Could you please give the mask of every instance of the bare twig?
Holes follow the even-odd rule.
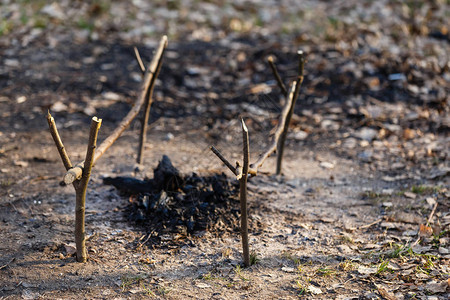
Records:
[[[145,71],[145,67],[138,50],[137,47],[134,47],[135,56],[138,64],[140,68],[143,75],[144,75],[146,70]]]
[[[237,176],[238,174],[238,173],[235,167],[233,167],[229,161],[220,153],[220,151],[213,146],[211,146],[210,149],[231,171],[233,174]]]
[[[432,219],[437,207],[438,203],[439,202],[436,202],[433,207],[431,212],[427,220],[427,222],[425,226],[428,227],[431,222]],[[420,229],[418,232],[418,236],[419,235],[417,239],[411,246],[412,247],[416,246],[420,241],[421,238],[420,233]]]
[[[165,39],[163,38],[160,42],[159,46],[153,58],[149,67],[150,74],[152,74],[149,87],[147,91],[145,103],[144,113],[143,117],[141,121],[141,131],[138,150],[137,161],[138,164],[142,164],[143,160],[143,152],[145,143],[151,104],[152,104],[152,100],[154,87],[156,80],[161,68],[162,62],[163,53],[167,46],[167,38]]]
[[[435,203],[431,212],[428,219],[427,220],[426,226],[430,226],[428,225],[430,224],[432,219],[437,207],[438,203],[436,200],[436,203]]]
[[[269,56],[267,59],[270,67],[279,87],[281,90],[284,97],[286,97],[288,96],[288,92],[278,72],[276,67],[272,56]]]
[[[248,130],[243,119],[242,120],[243,142],[243,157],[242,176],[240,179],[240,195],[241,217],[241,230],[243,250],[244,264],[245,266],[249,266],[250,264],[249,243],[248,238],[248,227],[247,204],[247,181],[249,165],[249,145]]]
[[[296,85],[295,90],[289,112],[286,118],[286,122],[284,123],[284,127],[277,146],[277,160],[276,173],[278,176],[281,172],[282,164],[282,160],[284,149],[285,142],[287,134],[289,127],[290,121],[292,117],[297,99],[299,94],[300,88],[304,78],[303,74],[304,72],[304,58],[303,51],[298,51],[299,59],[299,75],[296,81]]]
[[[75,225],[75,239],[77,255],[77,262],[86,262],[87,258],[85,243],[85,212],[86,192],[91,173],[95,151],[99,128],[100,128],[102,120],[94,116],[92,119],[86,156],[85,159],[85,167],[83,171],[82,177],[80,182],[74,185],[76,193]]]
[[[15,262],[15,257],[14,257],[8,261],[5,265],[0,266],[0,270],[4,269],[10,265],[8,264],[11,264],[14,260]]]
[[[252,163],[250,166],[249,173],[254,176],[257,175],[258,168],[262,166],[264,162],[270,155],[276,151],[279,138],[283,131],[285,126],[286,120],[292,104],[296,88],[296,82],[293,82],[285,106],[284,106],[279,118],[279,121],[274,134],[268,146],[265,151],[260,154],[256,162]]]
[[[72,164],[64,146],[60,137],[53,117],[51,116],[50,111],[48,111],[47,118],[48,123],[51,134],[59,153],[65,168],[68,170],[72,168]]]
[[[383,221],[383,219],[379,219],[377,220],[372,222],[368,224],[358,227],[358,229],[365,229],[377,224]]]
[[[289,124],[293,114],[295,104],[298,97],[301,85],[303,81],[304,59],[303,52],[298,50],[299,60],[299,74],[296,81],[292,83],[289,93],[285,92],[286,88],[284,86],[273,62],[273,58],[269,56],[268,60],[280,87],[282,89],[283,93],[287,95],[287,100],[280,115],[278,124],[272,137],[268,145],[265,149],[259,156],[257,160],[249,166],[248,173],[253,176],[256,176],[259,168],[263,165],[264,161],[272,154],[276,151],[278,152],[277,163],[277,175],[281,170],[281,162],[283,150]],[[242,174],[238,168],[234,168],[229,161],[224,158],[217,149],[212,146],[211,149],[228,167],[237,177],[237,180],[241,178]]]
[[[146,72],[143,85],[138,99],[133,107],[120,123],[116,129],[102,142],[96,151],[93,161],[94,164],[114,142],[118,139],[125,129],[129,126],[131,122],[138,114],[147,97],[150,86],[154,75],[151,71],[151,67],[149,67]],[[67,184],[73,183],[76,180],[80,178],[83,171],[84,161],[71,169],[69,171],[64,177],[64,182]],[[161,44],[167,45],[167,36],[163,36],[161,40]],[[156,55],[152,61],[160,61],[162,58],[162,56],[158,57]]]

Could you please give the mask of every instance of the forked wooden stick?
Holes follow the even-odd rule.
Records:
[[[138,114],[142,106],[146,101],[151,84],[155,82],[155,76],[156,68],[161,60],[162,59],[163,49],[167,47],[167,36],[163,36],[158,49],[149,67],[146,72],[140,94],[134,106],[133,107],[120,123],[116,129],[101,143],[96,152],[93,161],[94,164],[114,142],[118,139],[125,129],[129,126],[131,122]],[[81,178],[84,166],[84,161],[72,168],[66,173],[63,180],[65,184],[70,184]]]
[[[256,176],[259,168],[260,168],[268,157],[276,151],[279,139],[284,129],[287,117],[291,108],[297,85],[296,82],[293,82],[285,105],[282,110],[279,119],[275,132],[271,139],[271,141],[264,151],[261,153],[256,161],[250,165],[249,173],[254,176]]]
[[[76,194],[75,223],[75,236],[77,259],[78,262],[86,262],[87,258],[87,254],[85,244],[85,210],[86,192],[92,168],[98,133],[102,120],[94,117],[92,119],[87,151],[84,164],[86,165],[81,180],[73,182],[73,186],[75,190]],[[48,111],[47,118],[50,131],[66,170],[70,169],[72,165],[58,132],[54,119]]]
[[[257,160],[249,166],[248,173],[253,176],[257,176],[258,169],[262,166],[266,159],[276,151],[277,151],[277,174],[281,173],[281,164],[285,141],[290,121],[294,111],[295,104],[299,94],[300,89],[304,76],[304,56],[302,51],[298,51],[299,61],[299,74],[296,80],[292,84],[288,94],[286,103],[281,112],[277,126],[269,144],[263,152],[259,156]],[[234,168],[230,162],[213,146],[209,147],[225,164],[237,177],[237,179],[240,179],[242,175],[239,168]],[[272,69],[282,91],[284,86],[279,76],[272,59],[269,57],[268,61]]]

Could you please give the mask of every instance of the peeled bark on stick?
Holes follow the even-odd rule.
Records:
[[[158,66],[158,63],[162,58],[163,51],[157,51],[157,55],[154,56],[149,68],[147,69],[146,73],[139,97],[133,107],[120,123],[116,129],[101,143],[96,152],[93,160],[94,164],[114,142],[118,139],[125,129],[129,126],[131,122],[138,114],[147,97],[150,86],[155,75],[156,69],[152,69],[152,65]],[[82,162],[68,171],[64,177],[64,183],[69,184],[81,178],[83,171],[84,162]],[[167,48],[167,36],[163,36],[160,43],[160,47]]]

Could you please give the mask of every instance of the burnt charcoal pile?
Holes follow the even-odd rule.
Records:
[[[228,179],[225,174],[221,174],[205,177],[193,173],[187,176],[182,176],[178,170],[173,166],[169,158],[165,154],[154,172],[154,179],[141,180],[130,177],[105,177],[103,183],[114,186],[124,194],[130,196],[130,205],[127,213],[129,218],[155,237],[172,233],[184,235],[188,235],[198,231],[222,232],[231,231],[239,232],[239,215],[238,184]]]

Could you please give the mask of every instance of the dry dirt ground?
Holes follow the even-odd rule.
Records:
[[[161,1],[160,5],[145,1],[1,1],[0,11],[0,299],[142,299],[152,297],[166,299],[296,299],[448,299],[450,294],[449,131],[449,103],[450,85],[448,1],[348,1],[342,2],[298,1]],[[286,84],[297,76],[297,49],[306,52],[305,79],[290,128],[282,175],[274,176],[275,158],[268,158],[259,175],[249,180],[250,246],[256,262],[248,268],[242,267],[241,244],[234,211],[230,211],[231,224],[213,224],[207,229],[180,235],[168,227],[166,232],[148,232],[145,222],[152,223],[151,214],[137,224],[132,211],[135,198],[103,183],[105,177],[125,176],[149,179],[164,154],[184,175],[208,176],[225,173],[232,192],[227,201],[238,207],[234,177],[208,149],[213,144],[232,160],[241,160],[240,115],[248,122],[252,162],[266,145],[284,102],[265,59],[272,54]],[[147,63],[162,34],[169,34],[169,46],[157,81],[143,166],[135,165],[140,124],[136,121],[95,165],[89,186],[86,213],[88,263],[78,264],[73,256],[75,195],[72,186],[59,186],[64,170],[47,127],[45,115],[50,108],[72,161],[84,159],[90,118],[95,115],[103,119],[98,141],[105,139],[134,104],[142,79],[132,49],[136,45]]]

